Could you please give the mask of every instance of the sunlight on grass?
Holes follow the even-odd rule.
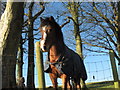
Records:
[[[112,81],[107,81],[103,82],[98,82],[88,83],[86,84],[88,88],[88,90],[120,90],[120,89],[115,89],[114,86],[114,82]],[[51,87],[47,88],[47,90],[54,90],[52,89],[54,88]],[[61,86],[59,86],[59,90],[61,90]]]

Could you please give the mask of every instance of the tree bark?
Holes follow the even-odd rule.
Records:
[[[27,83],[27,87],[34,88],[34,42],[33,29],[33,23],[32,21],[29,27],[28,40],[29,38],[28,43],[28,48],[29,46],[28,51],[28,70]]]
[[[22,34],[21,37],[18,49],[18,54],[16,66],[18,67],[16,67],[17,79],[17,86],[23,88],[19,85],[21,82],[21,80],[19,79],[23,78],[23,74],[22,76],[23,72],[22,74],[23,61],[23,49],[22,44],[23,46],[22,42],[23,44],[22,39]]]
[[[34,39],[33,30],[33,26],[34,20],[32,20],[32,10],[34,3],[35,2],[32,2],[29,8],[28,21],[28,32],[29,30],[28,35],[28,68],[27,81],[27,87],[30,88],[34,88],[35,87],[34,82]]]
[[[21,2],[11,2],[11,0],[8,0],[5,11],[2,16],[1,18],[0,25],[0,56],[1,54],[0,66],[2,63],[2,88],[15,88],[16,86],[15,70],[16,66],[16,60],[18,45],[20,39],[21,29],[22,31],[23,17],[24,10],[23,5],[25,3]]]
[[[120,0],[117,4],[118,10],[118,21],[117,19],[118,23],[118,29],[117,34],[118,32],[117,39],[117,48],[118,52],[119,60],[118,59],[119,63],[118,64],[120,65]]]
[[[83,51],[82,46],[82,42],[81,37],[79,31],[79,25],[74,23],[74,31],[76,43],[76,51],[80,56],[83,60],[83,54],[82,49]],[[76,21],[78,21],[78,17],[77,19],[76,16],[73,16],[73,19]]]
[[[1,0],[0,2],[0,17],[1,19],[2,9],[1,11],[2,5]]]
[[[83,60],[82,44],[82,42],[81,37],[79,31],[80,33],[79,26],[79,20],[78,18],[79,16],[78,17],[79,13],[78,14],[79,10],[78,12],[79,4],[74,2],[73,3],[69,3],[70,6],[69,7],[70,12],[72,16],[74,25],[74,34],[76,42],[76,51],[80,56]]]

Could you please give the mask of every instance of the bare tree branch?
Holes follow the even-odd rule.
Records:
[[[43,13],[43,12],[45,9],[44,3],[40,2],[40,5],[42,9],[30,19],[33,21],[42,13]],[[23,27],[27,26],[28,24],[28,18],[24,23]],[[29,7],[31,7],[33,5],[31,4]]]
[[[40,2],[40,5],[42,9],[40,10],[42,11],[40,11],[35,15],[34,16],[32,19],[34,21],[40,14],[41,16],[41,12],[42,14],[45,9],[44,3],[42,2]]]
[[[106,29],[105,29],[103,25],[99,24],[103,29],[104,31],[107,35],[112,43],[117,47],[117,45],[111,37],[111,35],[109,35],[109,34]]]
[[[70,23],[70,19],[68,17],[68,21],[67,21],[60,26],[62,29],[66,24]]]
[[[112,50],[112,49],[104,46],[94,45],[89,43],[85,41],[81,41],[85,43],[83,44],[86,44],[90,46],[96,47],[103,48],[107,50]]]
[[[110,20],[104,15],[99,11],[95,5],[94,1],[93,4],[93,6],[95,11],[97,12],[99,16],[103,18],[110,27],[114,33],[117,38],[117,34],[115,26],[111,23],[114,23]]]
[[[99,50],[87,49],[89,48],[84,47],[84,49],[85,49],[92,52],[103,53],[109,53],[104,51]]]

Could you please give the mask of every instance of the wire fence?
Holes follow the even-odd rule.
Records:
[[[97,54],[98,55],[90,55],[87,57],[94,59],[89,61],[86,60],[85,64],[87,71],[88,77],[87,82],[98,82],[105,81],[109,81],[113,80],[112,70],[110,61],[109,56],[109,54],[99,54],[101,55]]]
[[[95,82],[104,81],[108,81],[113,80],[112,71],[110,64],[110,60],[105,60],[105,61],[91,62],[86,62],[85,65],[87,69],[88,78],[87,82]]]
[[[95,55],[88,55],[86,59],[85,58],[84,62],[86,69],[88,77],[88,80],[87,78],[86,83],[98,82],[105,81],[113,81],[113,78],[111,65],[110,61],[109,56],[108,54],[104,54],[100,55],[102,54],[98,55],[99,54]],[[25,82],[27,78],[27,61],[24,62],[23,71],[23,75],[25,78]],[[48,74],[45,73],[45,78],[46,86],[51,86],[52,84]],[[38,76],[36,66],[35,68],[35,75],[34,73],[35,77],[35,87],[38,87]],[[62,83],[60,79],[58,79],[58,85],[61,85]],[[36,62],[35,63],[36,65]]]

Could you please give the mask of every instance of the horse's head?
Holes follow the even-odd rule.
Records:
[[[59,29],[61,29],[59,25],[55,22],[54,18],[52,16],[50,17],[45,19],[41,18],[41,22],[40,29],[42,36],[40,44],[40,46],[43,52],[44,51],[45,52],[49,50],[52,45],[55,44],[59,37],[59,32],[61,32],[61,30]]]

